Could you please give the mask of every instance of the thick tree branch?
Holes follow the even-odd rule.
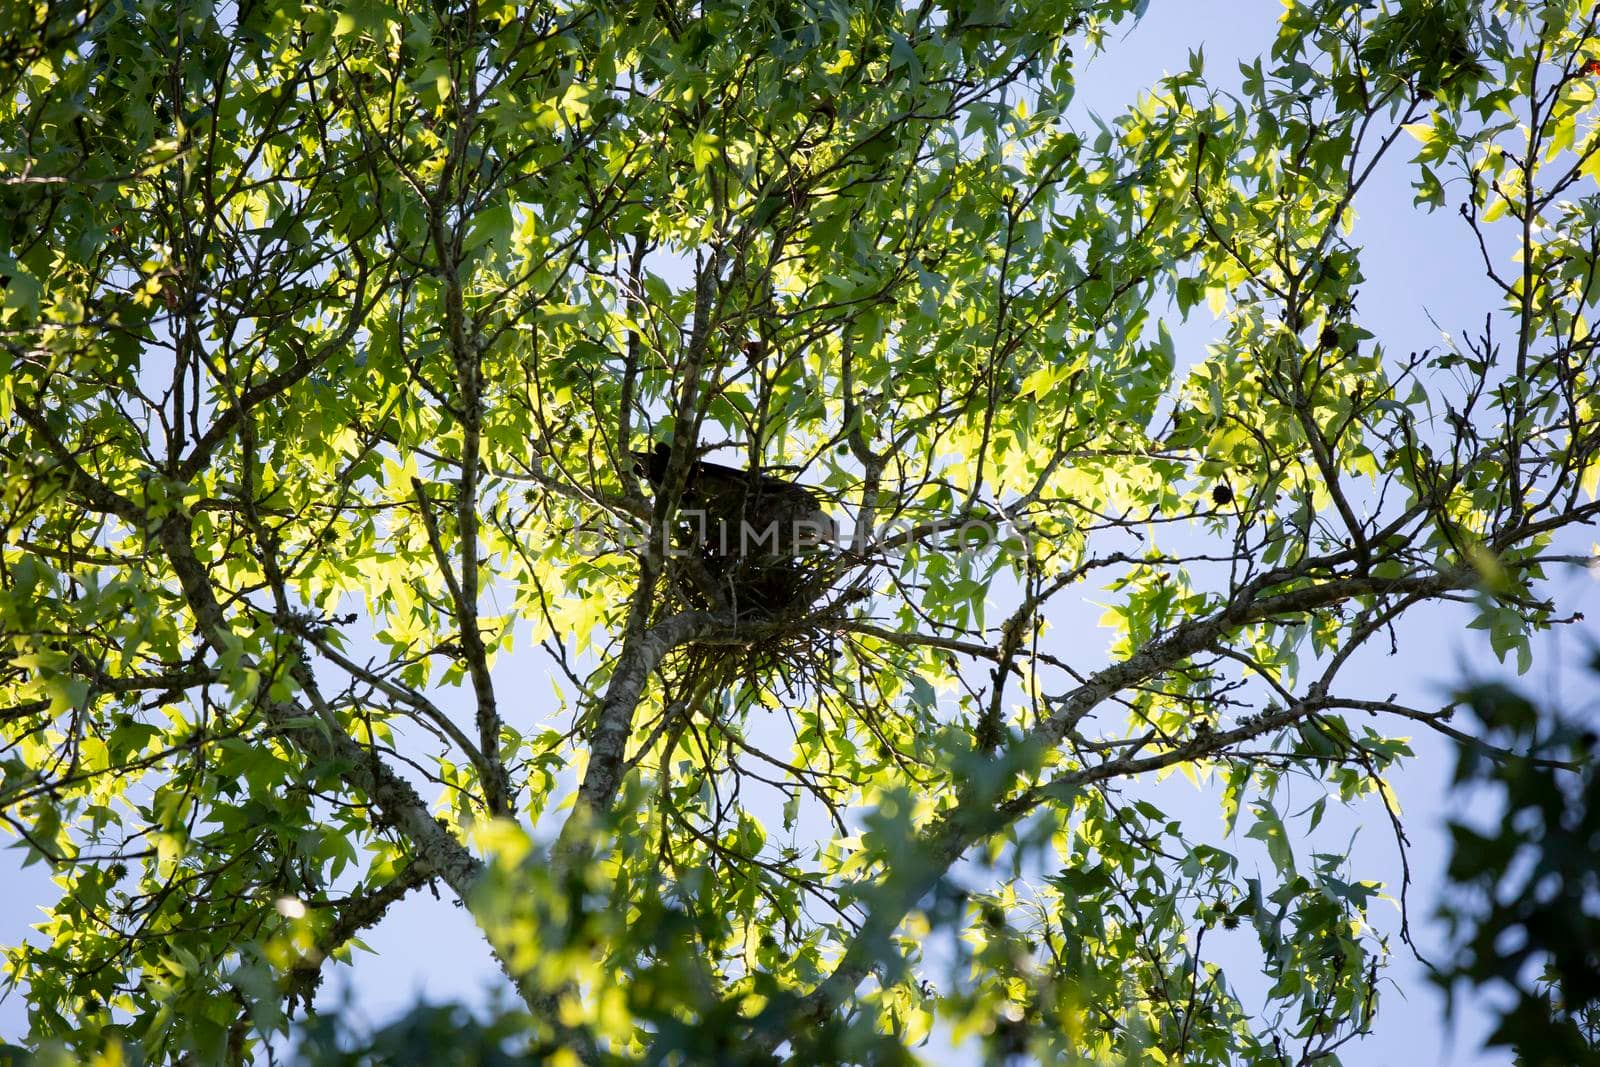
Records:
[[[625,628],[622,647],[591,733],[589,762],[573,813],[561,829],[556,856],[558,864],[571,861],[592,820],[608,811],[618,790],[634,713],[649,674],[668,651],[689,640],[711,624],[708,617],[687,613],[669,618],[651,628],[648,623],[656,608],[656,589],[664,564],[664,553],[670,542],[671,524],[687,477],[697,437],[697,412],[701,375],[708,356],[724,256],[718,249],[697,270],[693,325],[676,398],[674,440],[663,487],[656,497],[649,539],[640,554],[640,572]]]
[[[1006,828],[1047,798],[1066,799],[1088,784],[1146,773],[1216,754],[1237,743],[1272,732],[1324,707],[1327,696],[1315,685],[1311,696],[1280,711],[1253,716],[1232,730],[1199,732],[1188,742],[1148,756],[1137,756],[1137,749],[1117,759],[1062,776],[1007,798],[999,787],[986,797],[969,797],[944,813],[901,856],[905,857],[872,903],[866,920],[831,973],[806,998],[796,1023],[817,1022],[832,1014],[892,948],[889,939],[904,918],[966,852],[983,839]],[[1472,569],[1452,569],[1414,578],[1385,581],[1363,578],[1334,581],[1257,599],[1241,598],[1209,618],[1180,624],[1169,635],[1149,643],[1122,662],[1107,667],[1055,702],[1055,710],[1031,732],[1025,743],[1056,745],[1075,724],[1111,695],[1161,675],[1244,626],[1270,618],[1306,612],[1361,596],[1423,594],[1473,586],[1479,577]],[[989,762],[993,773],[972,775],[971,780],[1013,781],[1003,753]]]

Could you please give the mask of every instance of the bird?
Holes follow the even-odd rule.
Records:
[[[679,515],[694,526],[690,536],[709,557],[739,558],[787,558],[837,541],[837,526],[813,490],[770,473],[748,470],[697,459],[691,462],[679,506]],[[672,448],[658,441],[650,451],[633,451],[634,471],[658,492],[664,484]]]

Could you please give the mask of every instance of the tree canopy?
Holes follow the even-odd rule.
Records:
[[[397,902],[430,886],[469,908],[523,1009],[502,1041],[566,1062],[897,1062],[931,1033],[1049,1062],[1311,1063],[1368,1030],[1392,939],[1370,911],[1382,889],[1329,848],[1298,847],[1329,803],[1382,804],[1406,735],[1449,719],[1353,667],[1431,604],[1469,602],[1498,653],[1526,668],[1531,633],[1565,621],[1552,568],[1587,564],[1600,457],[1592,309],[1600,290],[1600,14],[1581,0],[1296,0],[1283,5],[1271,51],[1218,80],[1198,55],[1113,116],[1073,110],[1076,82],[1144,11],[1144,0],[482,0],[27,1],[0,6],[0,731],[0,820],[60,887],[36,938],[6,950],[7,981],[26,990],[30,1046],[152,1062],[246,1063],[314,1002],[321,980]],[[1493,298],[1452,309],[1438,346],[1397,352],[1363,318],[1362,196],[1382,181],[1411,183],[1418,211],[1458,212]],[[806,486],[844,530],[837,543],[783,558],[778,598],[741,595],[771,572],[731,574],[686,537],[679,504],[699,462]],[[1178,771],[1270,860],[1264,874],[1124,785]],[[1221,939],[1249,940],[1266,980],[1246,983],[1208,955]],[[1101,632],[1066,626],[1088,597],[1103,606]],[[1214,341],[1197,351],[1174,339],[1215,316]],[[1307,812],[1282,803],[1289,781],[1319,798]],[[634,468],[665,446],[656,479]]]

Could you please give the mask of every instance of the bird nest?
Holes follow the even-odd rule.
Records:
[[[702,554],[680,558],[671,584],[678,602],[668,607],[730,614],[738,624],[776,624],[803,619],[828,592],[838,574],[838,559],[831,553],[818,552],[799,555],[766,556],[760,555],[726,557]]]
[[[833,553],[816,552],[788,557],[752,557],[700,563],[698,581],[679,573],[671,584],[676,602],[666,610],[724,611],[733,617],[733,625],[714,637],[684,646],[678,657],[682,676],[710,684],[712,693],[742,684],[752,692],[769,692],[782,699],[792,699],[830,674],[838,659],[836,622],[844,618],[849,596],[826,600],[841,572],[840,559]]]
[[[690,611],[711,612],[731,622],[717,636],[693,643],[678,652],[686,678],[724,688],[742,679],[759,691],[770,683],[790,691],[833,661],[831,620],[843,612],[839,597],[819,610],[843,569],[836,545],[839,531],[816,491],[766,470],[728,467],[693,456],[685,469],[672,532],[679,551],[668,565],[661,615]],[[657,493],[664,489],[673,460],[673,448],[658,442],[652,449],[633,452],[633,472]]]

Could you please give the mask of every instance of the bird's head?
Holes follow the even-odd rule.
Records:
[[[635,460],[632,473],[649,481],[653,487],[659,488],[664,480],[671,455],[671,446],[663,442],[656,442],[650,450],[633,450],[630,454]]]

